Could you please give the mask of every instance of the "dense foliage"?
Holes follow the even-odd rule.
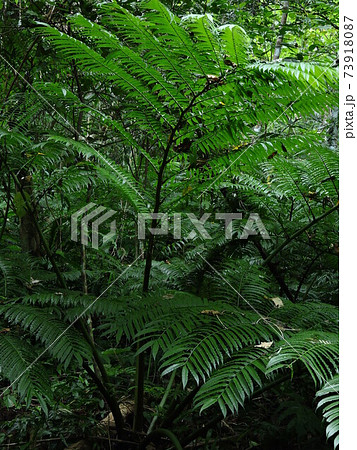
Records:
[[[94,2],[88,0],[56,2],[0,1],[2,19],[0,49],[1,89],[0,152],[1,206],[0,229],[0,442],[22,448],[64,448],[76,442],[76,448],[266,448],[326,449],[338,447],[338,115],[337,5],[335,0],[275,2],[192,1]],[[76,212],[80,222],[87,206],[101,208],[75,229]],[[148,228],[159,228],[168,217],[168,233],[151,234]],[[237,215],[225,230],[222,213]],[[103,217],[98,236],[91,232],[100,213]],[[144,231],[140,226],[143,216],[153,218]]]

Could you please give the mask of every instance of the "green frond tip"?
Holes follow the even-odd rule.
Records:
[[[49,139],[71,146],[84,155],[96,157],[102,166],[98,168],[98,172],[103,172],[106,178],[117,188],[124,198],[130,202],[138,212],[148,212],[147,203],[144,196],[140,191],[138,184],[131,174],[121,168],[107,157],[102,154],[93,147],[85,143],[76,141],[71,139],[60,136],[49,136]]]
[[[239,66],[244,67],[248,64],[248,51],[250,42],[249,38],[246,33],[241,27],[237,25],[227,24],[218,28],[221,33],[222,44],[226,54],[226,56],[232,64]]]
[[[278,370],[286,368],[293,370],[294,365],[299,362],[303,364],[317,385],[321,385],[333,376],[338,370],[338,336],[334,333],[314,331],[301,332],[277,343],[277,351],[268,361],[266,374],[268,375]]]
[[[243,406],[245,400],[251,396],[257,386],[261,386],[265,373],[265,364],[263,360],[267,350],[259,348],[248,349],[244,349],[235,354],[232,359],[215,371],[210,378],[199,390],[195,398],[195,407],[200,408],[200,412],[216,404],[218,404],[224,416],[226,416],[228,408],[233,414],[237,412],[239,406]]]
[[[25,330],[31,333],[40,342],[45,346],[43,347],[66,367],[75,359],[80,363],[85,359],[91,359],[91,354],[90,349],[87,343],[73,327],[71,328],[65,323],[57,318],[49,311],[28,305],[18,304],[8,304],[0,306],[0,313],[5,317],[7,321],[13,324],[18,324]]]
[[[164,41],[166,45],[172,47],[177,56],[179,55],[183,55],[187,58],[185,62],[182,61],[181,65],[192,73],[204,75],[208,75],[212,66],[207,58],[203,58],[198,49],[194,44],[191,39],[188,32],[180,25],[180,19],[176,16],[164,5],[158,0],[148,0],[147,2],[143,2],[143,8],[149,10],[147,16],[157,28],[157,34],[159,37],[162,32],[160,39]]]
[[[217,368],[238,351],[244,348],[263,341],[272,341],[272,337],[271,330],[264,326],[259,324],[246,322],[238,323],[230,323],[223,318],[222,324],[216,320],[206,324],[202,323],[201,325],[184,336],[177,339],[164,354],[162,359],[163,363],[161,367],[163,371],[163,375],[167,374],[180,367],[182,368],[183,372],[182,378],[184,383],[184,388],[188,378],[188,373],[192,376],[198,385],[201,379],[205,382]]]
[[[0,372],[1,376],[9,380],[11,385],[3,391],[4,395],[10,389],[16,388],[21,398],[25,400],[28,407],[32,398],[36,397],[46,412],[46,405],[46,401],[50,399],[51,395],[51,390],[49,382],[49,376],[41,363],[35,360],[39,356],[32,345],[30,345],[24,340],[14,336],[5,334],[0,334]]]
[[[339,444],[339,375],[337,374],[331,379],[327,381],[324,385],[316,394],[316,398],[319,399],[317,406],[322,412],[323,416],[327,423],[326,432],[327,439],[334,438],[334,448],[336,449]]]
[[[211,55],[212,63],[209,68],[210,75],[221,75],[226,67],[223,62],[224,58],[224,53],[219,38],[219,34],[214,22],[213,17],[209,14],[200,15],[196,14],[191,14],[182,18],[181,23],[187,26],[190,31],[194,35],[196,43],[196,47],[202,55],[208,54]]]
[[[289,78],[303,81],[317,89],[325,89],[325,84],[327,83],[337,87],[339,73],[338,69],[334,68],[329,65],[323,65],[314,63],[300,62],[293,62],[286,61],[282,62],[256,63],[249,66],[254,67],[264,72],[267,72],[284,74]]]

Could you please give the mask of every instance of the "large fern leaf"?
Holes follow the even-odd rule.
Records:
[[[209,379],[201,387],[195,397],[195,405],[202,411],[218,403],[224,416],[227,414],[227,408],[233,413],[237,413],[239,405],[243,406],[245,399],[252,395],[256,386],[261,386],[265,373],[265,363],[263,359],[266,351],[261,348],[249,348],[238,351],[229,361],[212,373]]]
[[[316,384],[321,385],[334,376],[338,369],[338,338],[335,333],[312,331],[302,331],[278,343],[278,350],[273,354],[268,363],[267,368],[267,375],[283,368],[289,368],[292,372],[297,361],[302,363],[310,374]]]
[[[16,336],[12,335],[7,335],[2,333],[0,336],[0,374],[4,377],[8,379],[17,390],[22,398],[26,400],[28,406],[33,396],[36,396],[40,401],[42,406],[45,406],[45,401],[51,397],[51,391],[49,381],[49,376],[45,368],[40,364],[34,362],[39,356],[39,352],[35,350],[33,346]]]
[[[334,438],[334,448],[337,448],[339,444],[339,375],[335,375],[332,379],[328,380],[323,386],[316,394],[316,397],[318,400],[317,408],[321,410],[324,418],[327,422],[326,433],[327,439]]]

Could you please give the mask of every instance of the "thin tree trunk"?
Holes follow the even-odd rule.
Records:
[[[283,11],[281,20],[280,33],[277,39],[273,60],[278,60],[280,57],[283,41],[284,35],[284,31],[283,31],[287,21],[288,12],[289,8],[289,1],[284,1],[283,4]]]
[[[279,285],[282,291],[290,301],[295,302],[295,298],[294,297],[290,291],[285,281],[283,276],[278,269],[277,264],[274,263],[270,261],[266,264]],[[260,242],[255,240],[254,243],[259,252],[264,260],[266,259],[268,255],[267,255]]]
[[[21,248],[23,252],[27,252],[34,256],[41,256],[41,242],[39,234],[34,223],[34,220],[30,211],[24,206],[24,214],[20,218],[20,230],[19,228]],[[33,194],[32,175],[22,170],[20,173],[19,180],[21,187],[15,187],[20,196],[24,195],[27,197],[27,201],[31,204],[31,210],[33,215],[37,217],[37,213],[33,199]]]

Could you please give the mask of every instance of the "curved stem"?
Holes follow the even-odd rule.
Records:
[[[176,373],[175,369],[172,373],[168,384],[163,397],[158,407],[158,409],[154,416],[148,429],[148,433],[149,435],[152,431],[157,420],[159,415],[160,409],[162,409],[165,404],[173,384]]]
[[[284,248],[291,242],[296,238],[320,221],[338,209],[339,205],[338,202],[334,207],[327,211],[323,214],[310,222],[302,228],[296,232],[287,239],[270,254],[263,262],[263,264],[267,264],[268,263]]]
[[[119,438],[122,433],[124,425],[123,417],[120,410],[119,406],[115,398],[111,394],[110,390],[106,384],[106,383],[99,379],[95,372],[91,369],[87,363],[83,363],[83,366],[95,383],[97,385],[98,389],[107,403],[113,415],[116,427],[117,433]]]
[[[315,262],[324,252],[325,251],[321,251],[315,256],[307,267],[302,276],[295,294],[294,298],[295,302],[297,301],[300,291],[304,282],[306,278],[309,274]]]
[[[161,196],[165,168],[168,163],[168,156],[177,132],[181,128],[185,116],[192,108],[198,98],[212,88],[215,85],[206,84],[202,90],[194,95],[186,108],[181,113],[176,124],[172,129],[169,136],[167,144],[165,148],[161,165],[158,173],[155,196],[155,202],[153,212],[155,214],[159,212],[162,201]],[[135,393],[134,420],[133,428],[135,432],[141,431],[143,427],[144,393],[144,352],[139,354],[136,359]],[[149,234],[148,245],[146,253],[146,259],[144,271],[143,288],[144,294],[148,292],[153,257],[155,238],[154,234]],[[151,224],[151,228],[155,229],[157,225],[158,219],[153,218]]]
[[[31,216],[34,226],[37,231],[46,253],[49,259],[56,274],[59,284],[63,289],[67,288],[66,282],[60,270],[59,269],[54,257],[39,225],[34,211],[24,192],[23,188],[15,173],[8,167],[7,167],[10,174],[24,201],[27,210]]]
[[[192,389],[192,391],[185,397],[181,403],[180,403],[175,407],[174,403],[174,399],[172,405],[169,406],[166,417],[164,419],[161,424],[162,427],[166,427],[171,425],[173,421],[177,418],[186,407],[186,406],[190,404],[192,400],[198,391],[200,387],[200,386],[195,387],[197,388]]]
[[[31,52],[33,48],[39,40],[40,36],[37,36],[30,45],[26,52],[20,65],[14,75],[14,77],[10,86],[7,92],[0,111],[2,111],[14,87],[20,73],[20,72],[28,58],[30,53]]]
[[[169,430],[162,428],[160,428],[147,435],[141,446],[142,449],[144,449],[146,445],[150,442],[150,438],[153,438],[161,436],[168,437],[171,441],[173,445],[176,450],[183,450],[183,448],[181,444],[175,434]]]

